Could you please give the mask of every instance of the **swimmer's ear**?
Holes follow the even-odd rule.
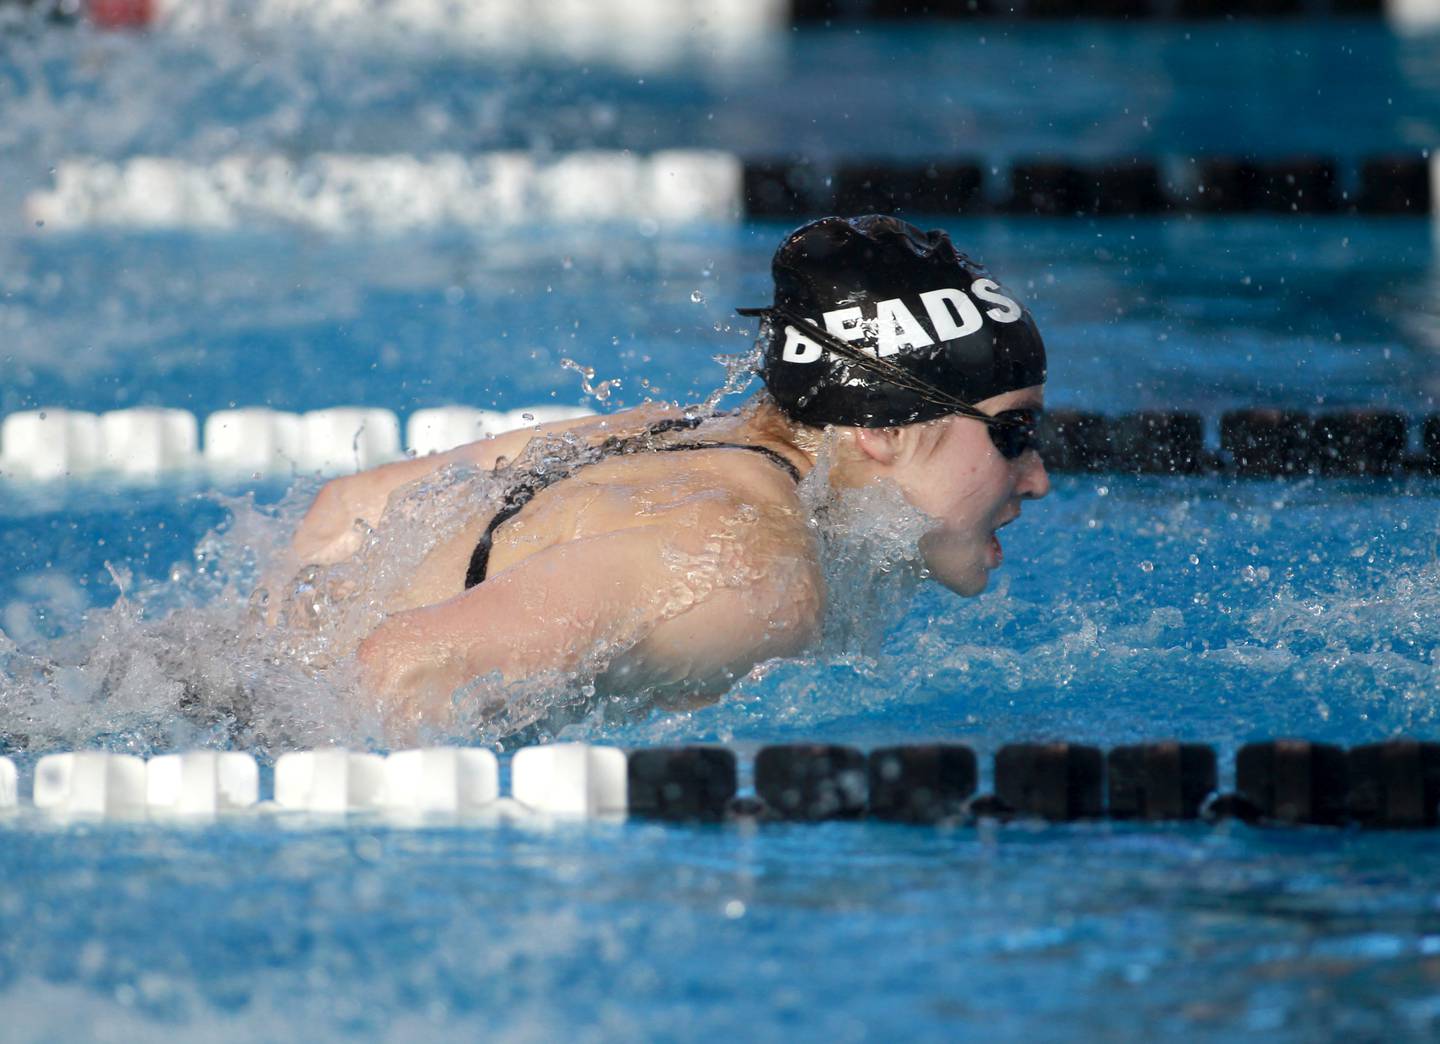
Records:
[[[903,453],[905,438],[904,428],[854,428],[854,443],[861,454],[878,464],[887,466],[895,463]]]

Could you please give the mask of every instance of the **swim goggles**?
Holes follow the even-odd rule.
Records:
[[[769,323],[779,320],[792,326],[829,351],[872,373],[886,381],[946,410],[985,423],[992,442],[1004,459],[1014,460],[1030,449],[1039,448],[1037,427],[1040,411],[1033,408],[1009,410],[993,415],[986,413],[946,392],[913,373],[841,339],[791,310],[780,306],[736,309],[741,316],[760,318]]]
[[[1002,411],[992,417],[993,423],[987,425],[988,434],[997,451],[1007,460],[1015,460],[1029,450],[1039,451],[1038,423],[1042,411],[1032,407]]]

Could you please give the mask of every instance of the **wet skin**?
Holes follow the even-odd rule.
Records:
[[[921,540],[920,551],[932,576],[954,592],[967,596],[979,595],[988,586],[990,571],[1000,566],[1004,556],[996,531],[1020,517],[1023,501],[1043,498],[1050,490],[1049,478],[1039,454],[1032,449],[1009,461],[996,450],[983,423],[960,415],[934,422],[939,436],[925,440],[910,460],[896,466],[889,477],[899,485],[910,503],[938,522]],[[992,415],[1017,408],[1043,409],[1043,389],[1036,387],[1007,393],[978,403],[981,410]]]
[[[508,682],[554,673],[589,673],[601,690],[647,691],[662,705],[708,703],[763,659],[800,654],[818,636],[825,595],[809,515],[789,474],[758,453],[721,449],[607,459],[547,489],[497,532],[487,581],[464,591],[464,567],[487,515],[456,519],[455,537],[441,544],[417,570],[409,589],[387,599],[394,609],[357,649],[366,689],[378,700],[396,741],[451,722],[453,691],[475,678],[497,675]],[[956,416],[894,429],[838,429],[829,479],[835,488],[893,482],[911,504],[933,520],[918,549],[933,577],[963,596],[982,592],[1002,556],[994,531],[1018,517],[1022,501],[1045,496],[1050,482],[1033,450],[1010,462],[997,452],[982,422]],[[356,548],[353,519],[381,524],[390,494],[450,463],[490,468],[519,454],[533,433],[528,430],[336,481],[325,488],[295,537],[296,562],[339,561]],[[767,446],[808,473],[821,449],[822,434],[791,426],[772,407],[761,405],[707,423],[684,438]],[[595,440],[652,424],[666,410],[650,408],[569,425],[579,437]],[[1013,391],[976,404],[988,413],[1042,405],[1041,387]]]

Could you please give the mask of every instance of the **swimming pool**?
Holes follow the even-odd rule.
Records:
[[[1093,824],[936,830],[869,823],[704,827],[587,823],[553,827],[227,821],[207,828],[53,824],[26,813],[0,825],[0,1012],[15,1039],[180,1035],[240,1041],[285,1035],[573,1038],[884,1037],[1422,1036],[1440,1020],[1432,834]],[[899,28],[805,33],[735,64],[635,71],[601,61],[584,73],[542,53],[511,61],[285,38],[106,38],[50,33],[4,57],[7,216],[64,156],[230,152],[238,139],[265,147],[379,149],[695,145],[820,151],[862,121],[866,151],[900,156],[935,129],[935,92],[947,91],[945,141],[984,140],[983,152],[1249,149],[1370,151],[1435,141],[1434,40],[1397,41],[1369,22],[1268,26]],[[1065,476],[1006,541],[1007,565],[990,594],[968,603],[925,589],[912,602],[864,604],[840,655],[774,666],[710,710],[623,723],[584,722],[566,735],[625,745],[716,739],[747,753],[765,742],[818,738],[863,746],[950,737],[988,753],[1010,739],[1061,738],[1108,745],[1169,735],[1215,743],[1227,762],[1241,741],[1290,733],[1347,745],[1401,734],[1434,737],[1440,666],[1436,481],[1099,476]],[[278,226],[228,233],[21,230],[0,233],[0,411],[166,405],[205,414],[240,403],[298,411],[354,402],[409,412],[450,401],[497,408],[588,401],[568,357],[617,382],[605,408],[658,396],[698,400],[724,379],[714,356],[743,353],[752,334],[730,308],[764,299],[777,224],[590,228],[535,223],[486,235],[325,236]],[[1052,347],[1051,403],[1112,413],[1155,407],[1194,409],[1211,420],[1237,405],[1383,405],[1415,416],[1435,410],[1440,336],[1432,230],[1424,220],[1285,217],[1122,220],[972,218],[945,223],[979,258],[1020,277]],[[208,532],[231,517],[203,475],[142,486],[9,484],[0,498],[0,628],[16,644],[68,667],[55,690],[20,681],[14,651],[0,645],[0,736],[26,767],[40,751],[93,745],[149,753],[207,741],[138,658],[107,688],[83,665],[140,648],[120,614],[85,614],[115,601],[111,565],[152,615],[224,602]],[[1223,68],[1265,68],[1282,58],[1296,69],[1284,96],[1239,108]],[[350,722],[296,712],[304,743],[366,743]],[[1311,93],[1357,128],[1341,147],[1327,121],[1278,116]],[[850,91],[839,69],[893,86],[893,120],[861,119],[879,91]],[[1367,86],[1340,88],[1350,67],[1369,71]],[[258,501],[275,503],[285,483],[260,483]],[[983,89],[954,74],[961,66],[983,70]]]

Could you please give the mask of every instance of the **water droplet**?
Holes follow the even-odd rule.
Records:
[[[705,299],[703,293],[697,289],[692,291],[690,298],[693,303],[699,304],[704,303]]]

